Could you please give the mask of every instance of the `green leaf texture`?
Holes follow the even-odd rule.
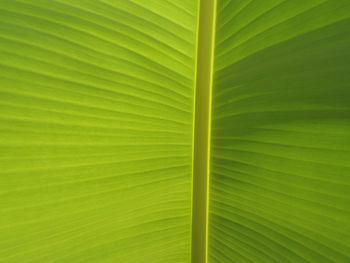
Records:
[[[350,2],[346,0],[292,0],[288,1],[270,0],[224,0],[218,2],[217,25],[216,30],[215,69],[213,90],[212,145],[209,229],[209,262],[265,262],[294,263],[311,262],[350,262],[350,53]]]
[[[0,262],[107,262],[190,262],[191,220],[193,104],[196,48],[197,0],[165,0],[161,1],[113,0],[0,0]]]

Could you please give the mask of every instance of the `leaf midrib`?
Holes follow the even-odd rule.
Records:
[[[215,29],[216,13],[216,0],[201,0],[199,3],[199,15],[197,31],[197,49],[195,87],[195,92],[194,96],[195,100],[194,121],[193,148],[193,194],[192,217],[192,263],[206,263],[208,259],[208,227],[209,185],[210,155],[211,119],[212,90],[213,74],[214,52]]]

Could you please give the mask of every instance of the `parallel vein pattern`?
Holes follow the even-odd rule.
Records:
[[[303,262],[350,262],[350,58],[350,2],[345,0],[269,1],[227,0],[218,2],[213,99],[212,147],[209,229],[209,262],[266,262],[270,263]]]
[[[188,262],[190,258],[192,167],[192,120],[197,10],[197,1],[76,0],[0,0],[0,241],[0,262]]]

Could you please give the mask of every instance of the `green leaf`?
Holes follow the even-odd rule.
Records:
[[[116,0],[0,0],[0,263],[57,262],[214,263],[239,262],[276,263],[327,262],[350,263],[350,2],[346,0]]]
[[[350,2],[341,0],[325,1],[219,1],[217,17],[214,84],[213,91],[212,151],[210,183],[209,244],[209,262],[318,262],[350,262],[350,88]]]
[[[127,1],[63,0],[58,1],[38,0],[8,1],[0,0],[0,73],[1,77],[0,96],[0,171],[0,262],[188,262],[190,258],[191,217],[193,85],[195,72],[197,1]]]

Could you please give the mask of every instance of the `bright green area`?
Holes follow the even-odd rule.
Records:
[[[198,37],[197,69],[196,80],[195,107],[194,144],[193,169],[193,196],[192,229],[192,263],[207,263],[208,227],[208,190],[209,172],[210,145],[211,113],[211,97],[213,70],[213,53],[214,49],[216,1],[208,0],[201,0],[200,5]]]
[[[219,0],[216,13],[214,0],[201,0],[201,10],[197,0],[0,0],[0,263],[93,263],[97,262],[156,263],[227,263],[235,262],[250,263],[349,263],[350,257],[350,0]],[[209,195],[209,223],[207,218]]]
[[[13,263],[35,262],[39,263],[60,262],[74,263],[103,262],[133,262],[137,263],[160,262],[189,262],[191,255],[191,215],[193,104],[196,46],[197,1],[192,0],[162,1],[92,0],[0,0],[0,262]]]
[[[209,230],[209,263],[242,262],[276,263],[329,262],[345,263],[350,261],[350,1],[344,0],[295,0],[287,1],[265,0],[249,1],[227,0],[218,2],[213,100]]]

